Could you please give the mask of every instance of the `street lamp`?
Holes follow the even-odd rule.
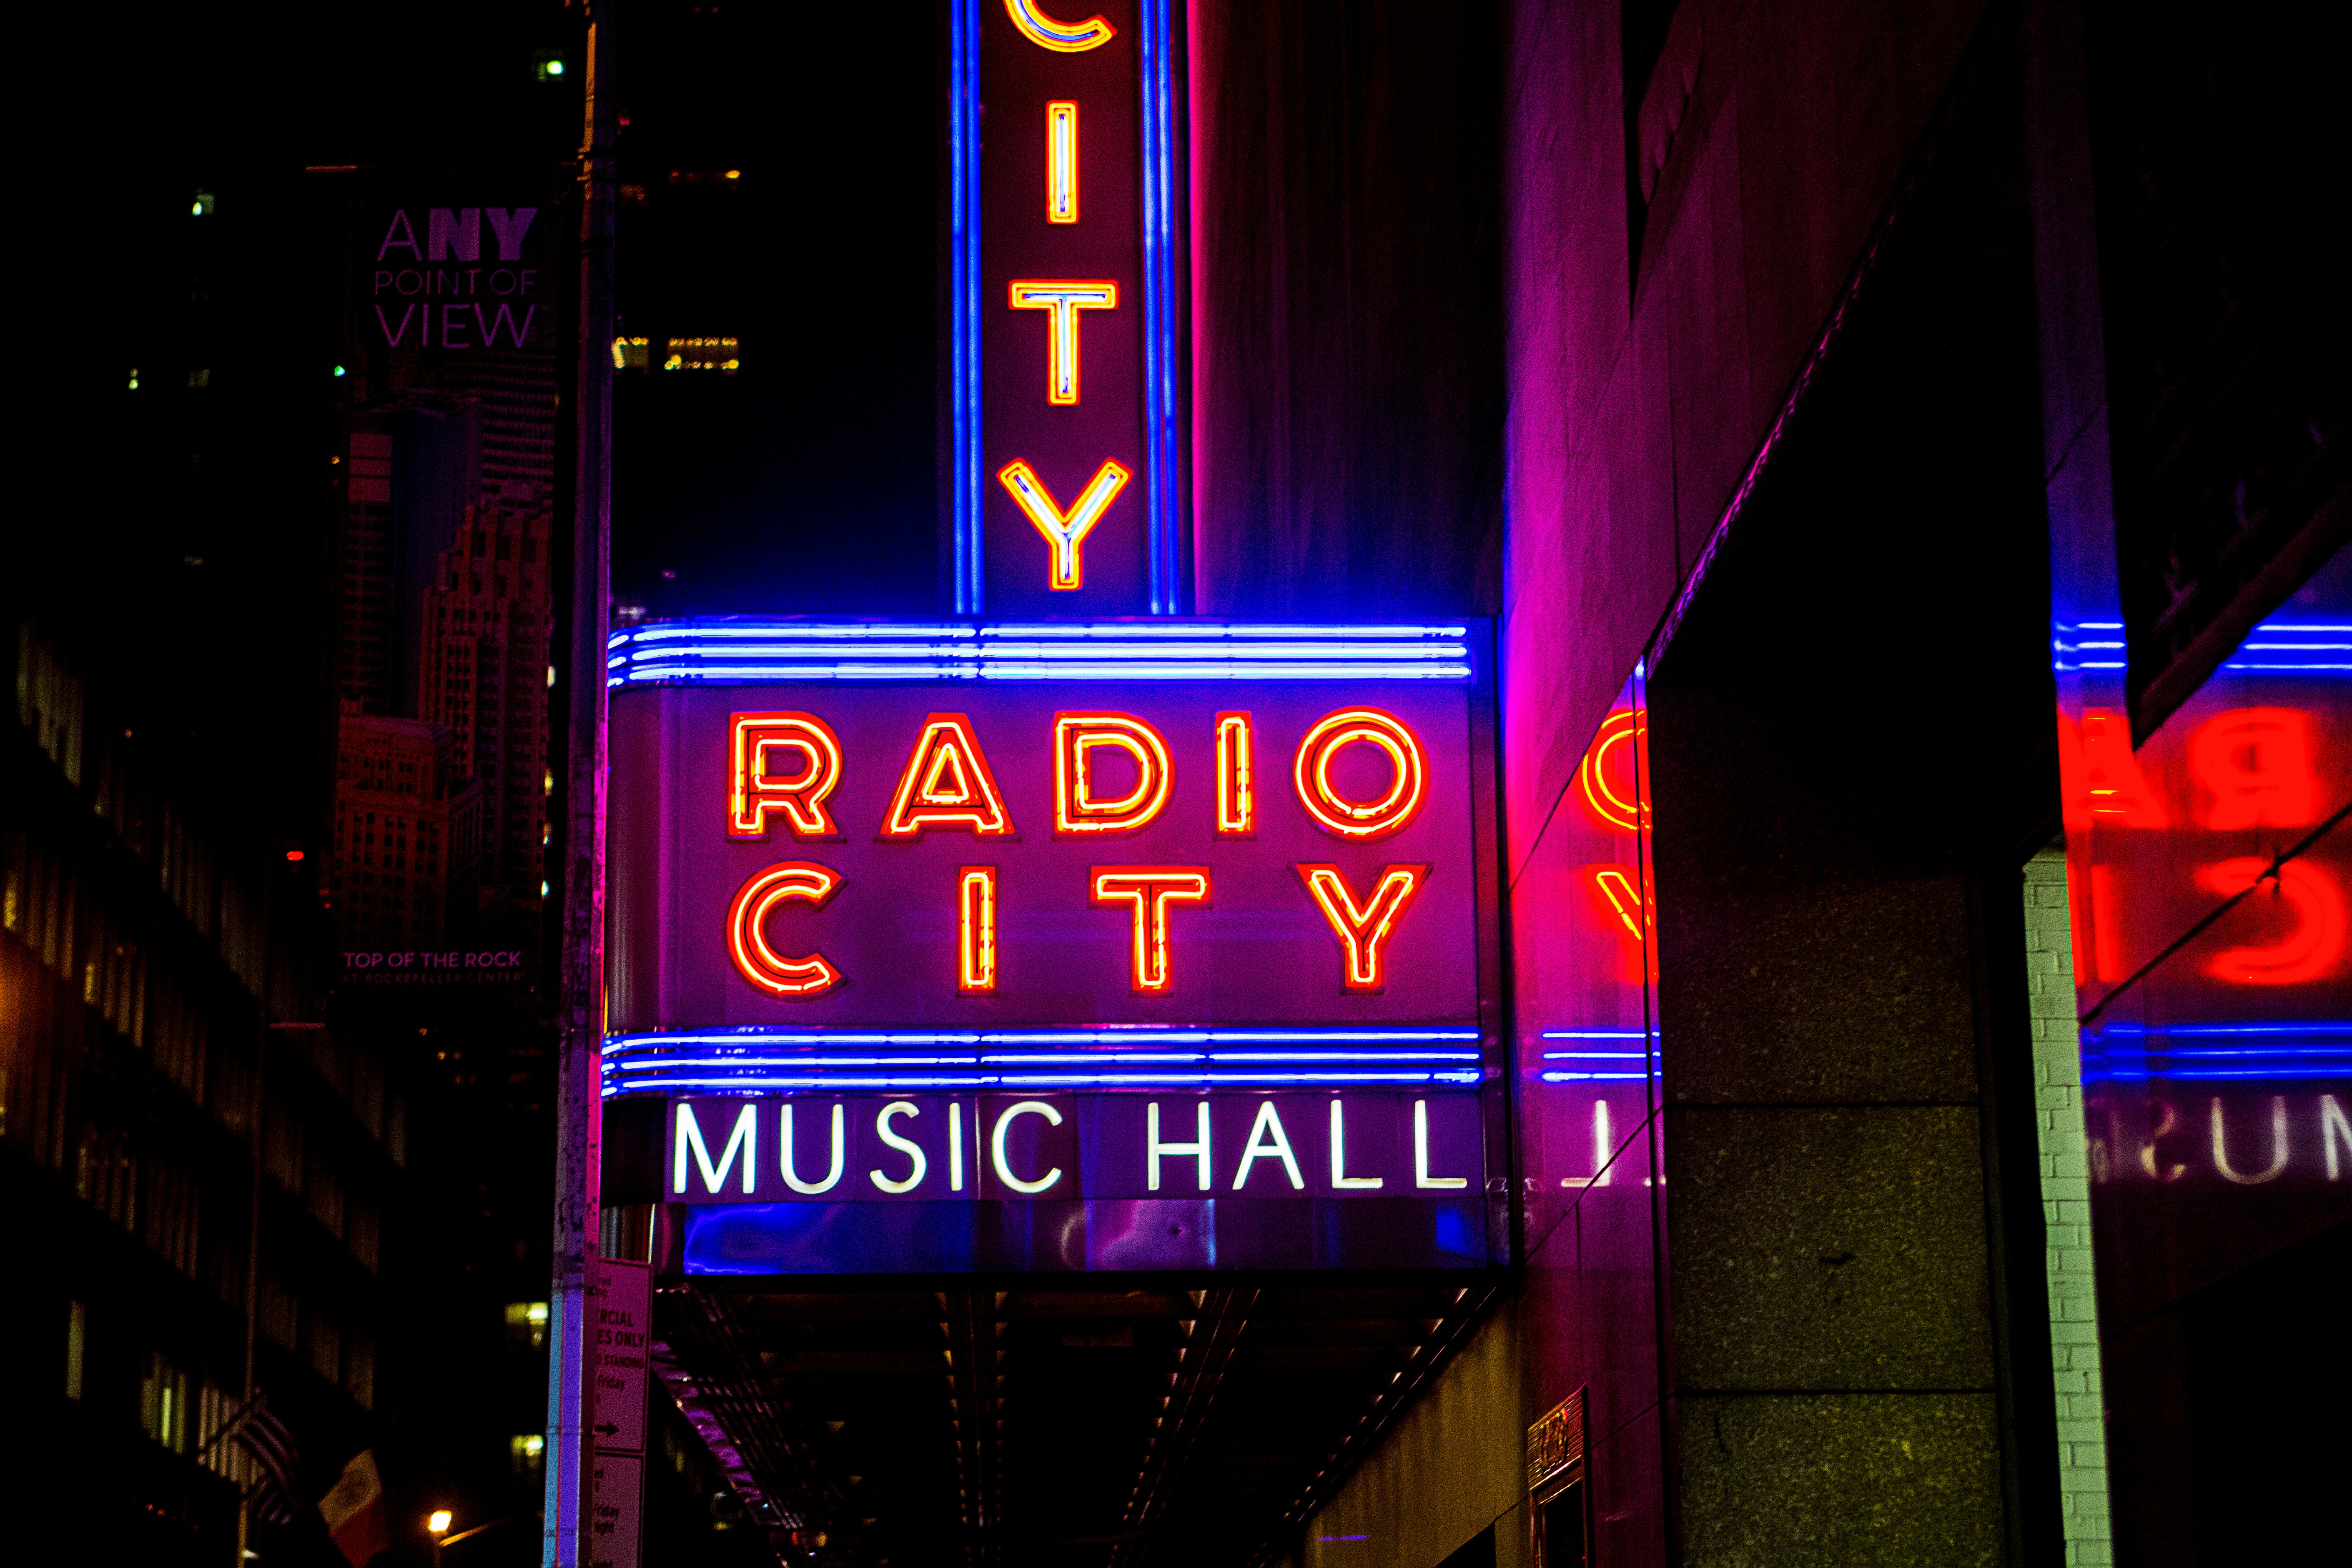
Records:
[[[436,1568],[439,1568],[444,1538],[447,1533],[453,1521],[453,1514],[449,1510],[443,1509],[431,1511],[426,1521],[426,1530],[433,1539],[433,1553]]]

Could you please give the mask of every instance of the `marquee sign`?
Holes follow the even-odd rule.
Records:
[[[1258,628],[1188,622],[919,626],[723,621],[637,627],[614,639],[606,1095],[662,1097],[661,1195],[689,1207],[686,1263],[699,1271],[1176,1267],[1486,1267],[1502,1243],[1485,1188],[1503,1153],[1481,1090],[1498,1069],[1490,733],[1484,672],[1468,627]]]
[[[1175,43],[1167,0],[1114,0],[1074,22],[1031,0],[961,0],[952,9],[954,607],[968,621],[931,625],[720,620],[638,626],[613,638],[604,1088],[637,1182],[684,1210],[681,1262],[689,1273],[1490,1267],[1508,1251],[1502,1110],[1486,1086],[1500,1078],[1491,687],[1470,626],[1249,626],[1167,619],[1184,610]]]

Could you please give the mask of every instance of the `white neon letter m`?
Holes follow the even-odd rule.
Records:
[[[672,1196],[682,1198],[688,1193],[688,1163],[689,1148],[709,1193],[715,1196],[724,1185],[740,1150],[742,1159],[742,1192],[749,1197],[754,1190],[756,1158],[756,1103],[744,1103],[715,1169],[690,1104],[682,1101],[677,1104],[673,1166]]]

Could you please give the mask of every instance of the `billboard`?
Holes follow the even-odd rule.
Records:
[[[665,1200],[688,1205],[683,1260],[689,1272],[1185,1267],[1486,1267],[1504,1251],[1501,1124],[1484,1090],[1499,1071],[1491,728],[1482,653],[1470,627],[1260,628],[1193,622],[935,627],[728,621],[636,626],[614,637],[605,1094],[663,1105],[656,1176]]]

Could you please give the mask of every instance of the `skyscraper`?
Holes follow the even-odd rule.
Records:
[[[538,902],[545,783],[547,656],[551,617],[547,552],[549,520],[544,511],[520,516],[500,509],[471,509],[440,561],[437,579],[425,594],[421,636],[420,717],[452,733],[456,763],[479,781],[481,902],[485,909],[516,896],[535,906]]]
[[[339,739],[335,836],[335,875],[341,929],[347,945],[402,947],[439,946],[469,925],[481,843],[482,787],[466,776],[457,737],[449,728],[424,722],[345,712]]]

